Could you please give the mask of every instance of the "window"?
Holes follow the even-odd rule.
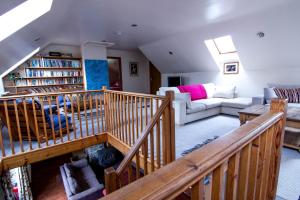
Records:
[[[223,68],[224,63],[231,62],[240,62],[239,56],[232,39],[230,35],[226,35],[228,36],[225,36],[214,39],[205,40],[204,42],[208,49],[212,57],[217,65],[218,65],[221,71]]]
[[[216,47],[220,55],[221,54],[235,53],[237,52],[232,40],[231,36],[223,36],[225,37],[221,37],[214,39],[213,40],[214,44]]]
[[[6,38],[22,28],[33,21],[46,13],[51,10],[52,2],[54,0],[28,0],[14,8],[0,16],[0,28],[1,26],[0,35],[0,41],[4,40]]]

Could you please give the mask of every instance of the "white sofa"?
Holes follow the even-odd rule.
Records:
[[[183,125],[190,122],[212,116],[220,114],[226,114],[231,115],[238,116],[238,111],[247,107],[252,104],[252,98],[237,97],[237,91],[235,86],[217,86],[211,82],[207,84],[203,84],[206,90],[208,98],[192,101],[189,93],[180,93],[177,87],[162,87],[157,91],[157,95],[165,95],[165,91],[174,91],[175,95],[175,99],[173,104],[175,111],[175,123],[179,125]]]

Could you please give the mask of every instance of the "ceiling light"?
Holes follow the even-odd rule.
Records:
[[[35,20],[49,11],[50,11],[52,4],[53,0],[28,0],[23,3],[12,9],[0,16],[0,28],[1,26],[0,35],[0,41],[4,40],[6,38],[22,28],[28,24]]]
[[[171,51],[168,52],[170,53],[168,54],[173,55],[173,52]]]
[[[259,38],[263,38],[265,35],[265,33],[263,32],[258,32],[257,35]]]
[[[138,25],[136,24],[131,24],[131,27],[138,27]]]

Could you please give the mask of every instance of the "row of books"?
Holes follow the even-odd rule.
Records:
[[[81,78],[68,78],[64,79],[59,79],[55,80],[51,79],[35,80],[36,79],[30,80],[17,80],[16,82],[16,86],[29,86],[44,85],[61,84],[82,84],[83,82]]]
[[[81,71],[40,71],[38,70],[26,69],[26,76],[29,77],[49,77],[72,76],[81,76]]]
[[[80,61],[78,60],[66,60],[50,59],[46,59],[40,58],[42,59],[31,59],[28,64],[31,67],[67,67],[80,68]]]

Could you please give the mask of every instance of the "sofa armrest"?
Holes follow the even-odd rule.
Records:
[[[104,186],[101,184],[98,185],[93,187],[89,189],[75,195],[69,197],[69,200],[93,200],[98,199],[103,196],[103,192]]]
[[[82,159],[71,163],[69,164],[74,167],[81,168],[88,166],[88,163],[86,159]]]
[[[186,102],[181,100],[175,100],[174,102],[173,100],[173,105],[175,112],[175,123],[179,125],[184,125],[186,116]]]
[[[263,105],[265,102],[265,100],[263,96],[258,96],[256,97],[252,97],[252,105]]]
[[[177,100],[185,102],[187,107],[190,108],[191,106],[191,97],[190,93],[175,93],[174,98],[175,96],[175,100]]]

